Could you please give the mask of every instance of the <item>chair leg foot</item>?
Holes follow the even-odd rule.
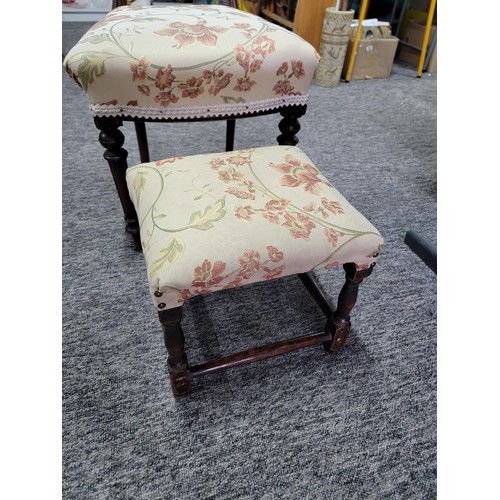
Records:
[[[333,318],[329,318],[326,324],[325,329],[331,336],[332,340],[324,344],[325,349],[329,352],[333,354],[338,353],[342,349],[346,342],[351,329],[351,323],[349,322],[343,326],[339,327],[334,323]]]
[[[159,311],[159,317],[164,334],[165,345],[168,353],[167,363],[172,391],[175,396],[183,396],[191,393],[192,383],[192,374],[190,370],[184,345],[185,343],[184,335],[180,324],[182,317],[182,307]]]
[[[186,372],[185,376],[178,373],[177,374],[170,372],[169,374],[172,391],[173,395],[177,397],[181,397],[190,394],[192,390],[192,378],[190,372]]]
[[[346,280],[339,294],[337,308],[333,314],[328,319],[325,328],[326,332],[330,334],[332,340],[325,343],[324,346],[329,352],[336,353],[340,351],[345,344],[351,329],[350,314],[357,300],[359,286],[364,279],[371,274],[374,264],[367,269],[357,270],[354,264],[344,264]]]

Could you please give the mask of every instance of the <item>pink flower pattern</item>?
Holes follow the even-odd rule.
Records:
[[[138,61],[130,62],[130,68],[132,72],[132,80],[145,80],[147,76],[147,70],[150,64],[146,61],[145,57],[141,57]]]
[[[287,207],[289,203],[289,201],[285,199],[281,198],[279,199],[272,199],[266,203],[265,208],[268,210],[275,210],[279,212],[280,212],[284,211]]]
[[[187,97],[193,99],[197,97],[203,93],[203,79],[201,78],[192,77],[183,83],[178,86],[182,91],[182,97],[186,98]]]
[[[201,266],[195,268],[193,275],[192,287],[199,287],[203,289],[206,289],[219,284],[225,278],[222,274],[226,268],[226,264],[220,261],[216,261],[213,265],[209,260],[205,259]]]
[[[265,219],[272,223],[276,224],[280,224],[280,219],[279,215],[273,212],[265,211],[264,210],[261,214]]]
[[[282,64],[279,68],[276,73],[277,76],[286,75],[286,74],[288,70],[288,62],[284,61]]]
[[[177,156],[179,157],[175,157],[167,159],[155,161],[154,164],[158,167],[166,164],[170,164],[175,162],[184,158],[184,156]]]
[[[175,79],[175,77],[172,72],[172,68],[169,64],[164,70],[158,69],[156,76],[155,86],[161,90],[168,88],[170,88]]]
[[[243,172],[238,171],[233,167],[231,167],[225,170],[220,170],[218,173],[219,179],[225,183],[228,183],[232,181],[239,181],[243,180],[244,176]]]
[[[244,70],[244,76],[239,76],[233,81],[234,74],[220,69],[212,71],[206,69],[198,76],[194,76],[185,81],[174,86],[176,79],[171,65],[157,71],[155,77],[148,77],[148,69],[151,64],[142,57],[137,61],[130,63],[133,80],[145,81],[149,78],[160,91],[170,90],[166,93],[161,92],[155,96],[155,101],[164,107],[176,102],[180,99],[195,99],[206,92],[210,95],[216,96],[229,86],[235,91],[243,94],[250,91],[258,83],[248,75],[259,71],[266,57],[276,51],[275,42],[265,34],[254,40],[248,49],[239,43],[234,50],[234,58],[239,66]],[[181,49],[197,43],[210,47],[216,46],[218,42],[218,34],[223,33],[228,29],[221,26],[208,26],[202,21],[194,25],[182,22],[174,22],[162,30],[155,32],[159,36],[174,37],[177,42],[173,48]],[[273,89],[276,95],[287,96],[296,94],[291,78],[299,79],[305,76],[303,61],[299,60],[283,61],[276,72],[276,76],[285,76],[276,82]],[[244,23],[235,23],[234,28],[244,32],[246,38],[251,38],[255,29]],[[140,94],[150,96],[151,88],[144,84],[137,87]]]
[[[331,262],[337,253],[357,232],[344,228],[344,209],[342,203],[313,188],[315,184],[327,182],[307,160],[290,149],[279,156],[279,162],[262,165],[252,159],[257,150],[244,150],[213,155],[204,165],[214,182],[192,183],[192,188],[184,192],[196,191],[195,202],[208,195],[214,200],[223,193],[246,201],[238,202],[219,199],[217,211],[214,204],[196,208],[184,229],[168,229],[173,232],[198,229],[211,229],[222,216],[232,218],[227,227],[235,228],[235,239],[239,239],[238,232],[244,233],[250,224],[255,226],[254,248],[239,249],[239,254],[231,256],[231,252],[215,253],[219,258],[201,258],[198,265],[193,265],[191,277],[188,273],[188,288],[175,290],[171,300],[180,304],[189,298],[256,282],[270,280],[296,271],[295,260],[290,257],[290,263],[287,262],[287,245],[290,250],[303,242],[314,241],[322,251],[318,251],[316,267],[332,267],[340,265],[338,261]],[[173,243],[159,252],[160,259],[167,259],[171,266],[173,259],[181,259],[186,245],[180,238],[174,238]],[[295,197],[287,198],[284,190],[276,188],[280,184],[307,192],[298,199],[312,200],[301,208]],[[262,240],[267,234],[264,225],[275,224],[270,241]],[[167,163],[174,163],[183,157],[153,162],[159,167]],[[231,239],[224,230],[225,244],[231,245]],[[270,177],[265,177],[262,169],[267,168],[272,172]],[[180,163],[174,172],[185,173]],[[162,212],[157,211],[157,217],[165,217]],[[372,255],[377,258],[380,248]],[[308,251],[307,244],[302,250]],[[138,185],[139,189],[144,177]]]
[[[333,200],[329,200],[323,197],[321,200],[322,204],[326,209],[327,210],[334,214],[344,214],[344,210],[339,202]]]
[[[255,200],[255,196],[253,193],[246,191],[241,190],[235,187],[231,187],[226,190],[227,193],[232,195],[240,199],[250,199]]]
[[[282,225],[288,228],[293,237],[297,239],[308,239],[311,232],[316,226],[312,220],[307,216],[303,214],[298,214],[294,215],[289,213],[284,213],[285,221]]]
[[[267,62],[270,75],[276,74],[276,80],[264,84],[277,96],[287,96],[302,95],[307,87],[304,83],[311,74],[311,69],[302,58],[275,61],[277,49],[284,40],[279,34],[279,30],[270,24],[263,26],[251,20],[239,19],[228,23],[229,17],[220,16],[217,7],[198,5],[199,15],[192,18],[197,20],[190,22],[173,11],[171,19],[165,15],[163,23],[149,32],[145,23],[134,24],[135,15],[131,11],[140,11],[144,8],[129,6],[107,16],[92,27],[88,39],[90,44],[107,43],[112,46],[102,59],[103,67],[96,71],[97,64],[81,64],[85,57],[94,58],[93,47],[87,46],[80,59],[64,64],[71,78],[86,90],[88,86],[107,72],[108,61],[129,54],[130,60],[126,63],[130,68],[129,79],[139,84],[133,87],[138,97],[136,106],[150,105],[149,96],[161,107],[167,107],[182,100],[187,100],[186,105],[196,104],[195,100],[206,101],[211,97],[218,97],[222,103],[245,103],[263,84],[256,75]],[[142,31],[153,40],[158,37],[158,45],[165,44],[182,54],[204,47],[211,48],[225,45],[228,32],[234,33],[240,38],[233,49],[223,54],[214,50],[217,55],[198,70],[194,67],[189,76],[177,58],[168,65],[163,58],[153,59],[153,53],[145,55],[137,52],[139,45],[124,43],[119,36],[104,40],[101,35],[92,33],[109,24],[119,35],[128,35]],[[152,14],[151,21],[158,21],[163,18],[162,14]],[[134,103],[137,99],[127,96],[127,100]],[[117,98],[117,105],[124,104]],[[145,20],[149,16],[140,16]]]
[[[218,73],[219,76],[213,78],[214,85],[209,88],[209,93],[215,96],[216,95],[230,84],[231,79],[234,74],[228,73],[224,75],[223,70],[221,70]]]
[[[206,26],[204,22],[200,22],[194,25],[181,22],[174,22],[164,29],[156,32],[157,35],[173,37],[179,42],[173,47],[180,49],[189,46],[198,42],[199,43],[206,46],[213,47],[217,44],[218,39],[217,34],[227,31],[227,28],[220,26]]]
[[[141,94],[148,96],[150,95],[151,91],[150,87],[146,85],[138,85],[138,89]]]
[[[155,102],[159,103],[160,105],[164,107],[168,106],[171,102],[176,103],[179,99],[179,98],[170,92],[160,92],[155,98]]]
[[[263,58],[267,55],[273,53],[275,50],[275,42],[271,39],[265,35],[263,35],[254,41],[252,49],[253,53],[261,55]]]
[[[274,85],[273,90],[276,94],[281,95],[290,95],[294,89],[289,80],[280,80]]]
[[[319,171],[311,164],[302,163],[294,158],[290,155],[287,155],[284,162],[277,165],[271,165],[280,173],[285,174],[280,178],[280,183],[282,186],[295,187],[301,186],[305,191],[309,191],[318,196],[321,192],[320,185],[326,182],[319,178]]]
[[[232,271],[226,273],[228,266],[227,262],[217,261],[213,263],[209,260],[205,259],[202,264],[198,266],[194,269],[192,283],[189,289],[180,290],[180,299],[183,301],[195,296],[207,294],[218,290],[234,288],[254,279],[260,272],[261,276],[257,279],[264,281],[279,277],[286,270],[286,264],[283,263],[284,257],[284,253],[276,247],[270,245],[266,247],[267,253],[267,258],[262,256],[258,251],[251,249],[246,250],[237,260],[237,264]]]
[[[270,245],[266,247],[269,257],[270,258],[272,262],[278,262],[282,260],[284,256],[283,252],[280,251],[277,247]]]
[[[263,268],[266,273],[263,277],[262,279],[266,281],[269,280],[279,277],[282,273],[285,268],[284,264],[274,269],[268,268],[270,267],[263,266]]]
[[[237,91],[244,92],[245,92],[249,91],[256,82],[247,77],[248,78],[238,78],[237,80],[237,84],[233,89]]]
[[[327,219],[332,214],[343,214],[344,212],[342,205],[338,202],[334,200],[329,200],[323,197],[321,200],[322,205],[318,206],[312,202],[302,208],[305,212],[320,214],[323,218]]]
[[[260,269],[260,255],[258,251],[250,250],[245,252],[243,256],[238,259],[240,266],[240,268],[237,275],[243,279],[247,280]]]
[[[299,60],[292,60],[292,72],[289,76],[289,78],[293,75],[294,77],[298,79],[305,76],[305,72],[303,66],[303,62]]]
[[[245,205],[247,206],[240,206],[236,208],[235,212],[235,216],[240,219],[246,220],[250,220],[252,215],[256,213],[255,212],[250,205]]]
[[[270,223],[280,225],[289,231],[293,238],[308,240],[318,221],[324,226],[321,220],[344,213],[341,203],[335,200],[331,200],[323,196],[318,203],[311,202],[301,209],[290,205],[290,201],[286,199],[272,196],[261,206],[247,204],[237,206],[234,211],[235,218],[242,220],[250,221],[255,214],[259,214]],[[210,160],[209,165],[211,169],[217,170],[219,179],[230,186],[224,191],[230,195],[243,200],[255,200],[257,191],[254,181],[247,179],[244,172],[246,168],[252,166],[252,153],[256,150],[244,150],[237,153],[226,153]],[[289,153],[281,163],[275,164],[271,163],[270,167],[282,174],[279,178],[279,184],[286,187],[301,188],[305,191],[317,196],[321,194],[321,184],[329,185],[327,181],[319,177],[319,171],[311,164],[302,162]],[[339,239],[345,234],[326,225],[324,229],[324,237],[333,247],[337,246]],[[262,187],[257,188],[262,191]]]
[[[335,247],[337,246],[339,237],[343,236],[343,233],[339,232],[332,228],[324,228],[324,233],[328,240],[334,248]]]

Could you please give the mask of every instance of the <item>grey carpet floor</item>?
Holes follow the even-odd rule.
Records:
[[[343,351],[333,357],[317,346],[252,365],[196,379],[192,396],[176,401],[170,393],[162,334],[149,294],[142,254],[133,251],[123,226],[123,216],[83,92],[64,72],[62,77],[63,183],[63,498],[68,499],[404,499],[436,498],[436,275],[402,242],[409,228],[436,245],[436,75],[415,79],[415,70],[395,64],[390,79],[353,82],[333,88],[312,87],[308,112],[301,121],[300,146],[348,200],[371,220],[385,238],[386,247],[371,277],[362,284],[358,303],[352,314],[353,330]],[[193,363],[267,342],[322,331],[323,315],[295,276],[193,299],[185,309],[184,327],[190,359]],[[154,124],[148,127],[152,159],[224,150],[224,123],[218,122],[186,124]],[[279,120],[277,115],[237,121],[236,148],[275,144]],[[343,282],[341,269],[317,272],[323,290],[334,299]],[[132,126],[124,124],[130,164],[140,163]],[[62,46],[71,46],[72,25]]]

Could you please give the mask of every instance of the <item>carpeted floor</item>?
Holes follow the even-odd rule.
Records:
[[[83,91],[66,75],[62,74],[63,124],[63,490],[64,499],[170,499],[174,500],[223,499],[431,499],[436,497],[436,275],[402,242],[408,228],[436,244],[436,75],[415,78],[415,70],[395,65],[390,79],[353,82],[333,88],[312,87],[308,112],[301,121],[300,146],[348,200],[371,220],[385,238],[386,247],[372,276],[361,285],[358,303],[352,314],[353,330],[343,351],[335,358],[316,346],[260,363],[196,379],[192,396],[176,401],[170,393],[161,331],[148,290],[142,254],[133,251],[123,228],[123,215]],[[295,276],[192,300],[185,309],[184,329],[192,363],[267,342],[322,331],[323,315]],[[224,150],[224,123],[218,122],[189,124],[155,124],[148,127],[152,158]],[[276,143],[278,115],[237,121],[236,149]],[[341,269],[316,273],[325,292],[335,299],[343,281]],[[130,164],[139,163],[133,127],[124,124]],[[63,32],[63,48],[70,47],[79,28],[70,23]]]

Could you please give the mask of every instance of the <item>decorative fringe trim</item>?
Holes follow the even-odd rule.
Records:
[[[297,105],[303,105],[307,104],[309,94],[303,95],[284,96],[260,101],[253,101],[244,103],[221,104],[210,106],[168,107],[165,108],[133,106],[129,105],[106,105],[91,103],[90,106],[91,111],[95,116],[102,117],[126,117],[148,119],[190,119],[209,118],[228,117],[238,115],[243,115],[273,110],[284,106]]]

